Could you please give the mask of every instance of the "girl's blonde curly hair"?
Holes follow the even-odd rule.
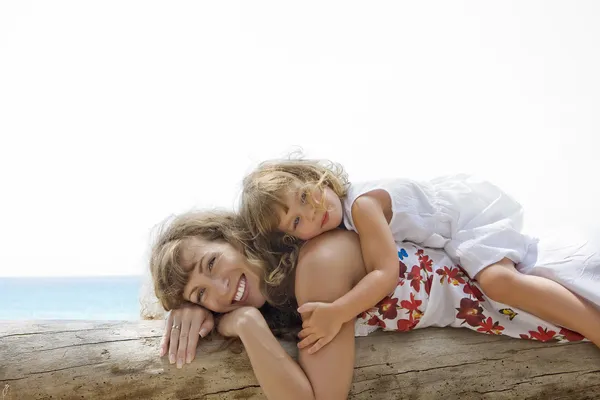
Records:
[[[215,211],[198,211],[185,213],[162,223],[158,230],[157,238],[152,246],[150,258],[150,270],[153,280],[155,293],[165,310],[171,310],[179,307],[184,302],[183,290],[189,279],[190,270],[183,267],[180,261],[181,254],[189,239],[195,237],[208,241],[225,241],[241,252],[248,262],[262,272],[261,289],[267,301],[276,306],[282,306],[292,301],[293,286],[293,276],[298,253],[297,243],[285,242],[280,237],[262,238],[253,238],[242,218],[235,213],[217,210]]]
[[[315,202],[311,195],[313,188],[323,191],[325,187],[330,187],[340,199],[346,196],[349,183],[346,172],[341,165],[327,160],[305,159],[300,155],[295,157],[291,156],[287,159],[276,159],[263,162],[252,172],[244,178],[240,206],[241,215],[254,237],[261,236],[268,236],[277,231],[280,220],[280,210],[287,211],[284,198],[286,194],[293,190],[306,192],[308,202],[319,209],[322,205]]]

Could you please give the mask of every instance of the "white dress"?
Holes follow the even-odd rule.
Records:
[[[399,266],[398,282],[395,291],[375,306],[359,315],[355,323],[355,336],[363,336],[379,329],[401,331],[430,327],[464,327],[481,333],[544,341],[580,341],[584,338],[576,333],[544,321],[521,310],[493,301],[483,294],[477,283],[468,277],[460,267],[453,263],[444,250],[424,248],[409,242],[397,243]],[[555,241],[543,238],[532,256],[537,258],[537,263],[521,272],[547,277],[556,281],[600,307],[600,250],[586,241],[575,241],[569,236],[561,234]]]
[[[522,263],[531,246],[536,244],[537,239],[521,233],[523,222],[523,211],[520,204],[493,184],[467,175],[456,175],[438,178],[424,183],[406,179],[372,181],[350,185],[348,193],[343,203],[345,228],[356,231],[350,210],[357,197],[368,192],[379,189],[384,190],[390,195],[393,215],[389,225],[397,244],[408,241],[430,248],[441,248],[473,278],[484,268],[507,257],[516,264]],[[520,267],[530,267],[535,263],[535,259],[529,258],[529,264]]]

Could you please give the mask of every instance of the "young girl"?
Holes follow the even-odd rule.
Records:
[[[455,262],[459,263],[468,275],[478,281],[483,291],[494,300],[528,312],[546,320],[578,332],[600,346],[600,310],[556,282],[546,278],[518,273],[514,265],[524,270],[534,265],[537,257],[537,240],[522,233],[522,209],[519,203],[490,183],[464,175],[445,177],[426,182],[399,179],[350,184],[341,165],[321,160],[289,159],[264,162],[244,179],[240,213],[255,235],[267,236],[274,232],[280,232],[302,240],[308,240],[324,232],[341,227],[354,230],[359,234],[363,256],[368,274],[348,293],[332,303],[308,303],[298,309],[305,321],[300,336],[299,348],[313,345],[308,351],[313,354],[333,339],[343,324],[376,304],[393,291],[398,283],[398,256],[396,243],[411,241],[430,248],[443,248]]]

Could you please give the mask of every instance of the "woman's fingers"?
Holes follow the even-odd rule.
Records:
[[[189,330],[189,334],[186,339],[185,362],[188,364],[194,359],[198,342],[200,335],[200,331],[201,327],[204,322],[204,319],[194,318],[191,322]],[[183,338],[182,336],[180,339],[180,347],[182,342]]]
[[[206,317],[202,311],[199,316],[196,312],[200,310],[198,308],[186,307],[183,311],[181,326],[181,329],[179,333],[179,346],[177,352],[177,368],[181,368],[187,360],[188,344],[190,336],[195,336],[197,345],[197,338],[200,326]],[[192,350],[195,352],[195,345]]]
[[[176,361],[177,365],[177,368],[181,368],[185,362],[187,349],[188,341],[190,330],[190,323],[181,322],[182,324],[179,335],[179,339],[177,353],[177,357]]]
[[[200,336],[206,336],[214,326],[212,313],[198,306],[185,305],[178,309],[172,311],[167,320],[161,346],[161,354],[166,353],[168,347],[169,361],[172,364],[177,364],[177,368],[181,368],[184,364],[189,363],[195,358],[196,350]]]
[[[176,361],[179,342],[179,331],[181,328],[181,321],[174,317],[172,325],[165,328],[170,331],[169,352],[169,360],[170,364],[174,364]]]
[[[204,338],[205,337],[213,330],[214,326],[214,320],[211,314],[209,317],[202,323],[199,335]]]
[[[161,340],[160,351],[160,357],[162,357],[167,354],[168,345],[170,337],[170,332],[171,332],[170,328],[173,322],[173,313],[169,312],[168,316],[165,322],[165,326],[163,336]]]

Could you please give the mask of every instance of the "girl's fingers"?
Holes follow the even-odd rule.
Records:
[[[315,332],[313,332],[308,328],[302,330],[298,333],[298,337],[299,339],[303,339]]]
[[[312,326],[311,324],[311,320],[310,318],[306,320],[305,320],[302,325],[302,328],[308,328]]]
[[[325,339],[326,338],[322,338],[318,340],[308,351],[309,354],[314,354],[327,344],[330,342],[325,340]]]
[[[310,335],[298,343],[298,348],[301,349],[305,348],[316,342],[320,339],[314,334],[310,334]]]

